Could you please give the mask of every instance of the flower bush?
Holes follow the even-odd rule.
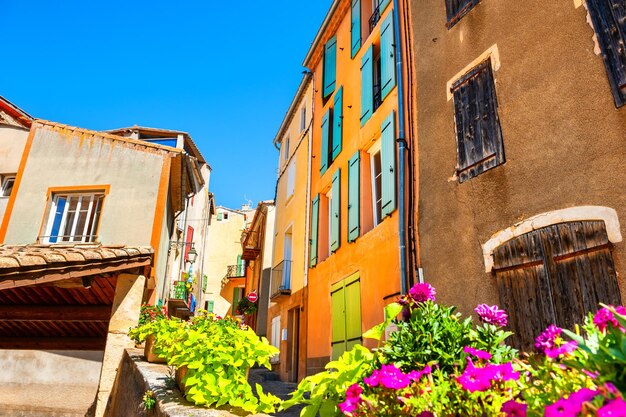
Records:
[[[359,344],[327,366],[325,372],[305,378],[291,398],[283,404],[283,409],[304,402],[303,416],[376,416],[380,415],[429,417],[450,416],[504,416],[511,417],[534,416],[571,416],[626,417],[626,308],[605,306],[594,315],[590,314],[582,328],[573,332],[551,325],[537,336],[534,353],[521,355],[505,342],[512,333],[505,330],[508,320],[507,313],[498,307],[481,304],[474,310],[480,321],[475,325],[471,317],[463,318],[454,308],[437,304],[435,300],[436,290],[428,284],[417,284],[408,294],[386,308],[384,322],[365,333],[364,337],[380,339],[391,324],[397,329],[372,352]]]

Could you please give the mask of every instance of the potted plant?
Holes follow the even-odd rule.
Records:
[[[243,297],[238,303],[236,309],[236,314],[248,316],[253,314],[258,311],[258,306],[256,302],[251,302],[247,297]]]
[[[145,341],[144,351],[144,355],[147,361],[153,363],[165,363],[165,359],[160,357],[154,353],[154,347],[157,333],[162,321],[167,320],[167,312],[165,306],[160,307],[143,304],[141,307],[139,322],[137,327],[130,329],[128,334],[136,344],[141,343]]]

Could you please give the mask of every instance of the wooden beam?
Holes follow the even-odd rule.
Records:
[[[101,337],[89,338],[74,338],[70,337],[60,338],[53,337],[15,338],[4,338],[0,337],[0,349],[17,349],[40,350],[96,350],[100,351],[105,349],[106,343],[106,338]]]
[[[110,320],[112,305],[10,305],[0,305],[0,321],[49,321],[82,322],[94,322],[92,321],[106,322]]]

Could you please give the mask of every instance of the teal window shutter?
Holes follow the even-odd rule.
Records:
[[[330,136],[330,109],[328,109],[322,118],[322,129],[320,163],[320,175],[324,173],[327,169],[329,164],[328,163],[329,158],[328,157],[329,153],[328,149]]]
[[[336,36],[334,36],[325,44],[323,63],[323,99],[331,95],[335,89],[336,77]]]
[[[360,152],[358,151],[350,158],[348,169],[348,241],[351,242],[356,240],[360,233]]]
[[[314,267],[317,263],[318,257],[318,235],[319,213],[319,198],[320,200],[319,193],[312,202],[311,213],[311,219],[310,242],[310,267]]]
[[[333,116],[332,139],[332,144],[331,163],[338,155],[342,149],[342,134],[343,112],[343,97],[342,99],[343,88],[340,86],[335,95],[334,99]]]
[[[361,112],[360,116],[361,126],[363,126],[373,113],[373,48],[371,45],[370,47],[362,58],[361,71],[362,84],[361,85],[362,90],[361,93]]]
[[[381,217],[383,218],[390,214],[394,211],[396,206],[395,185],[395,173],[396,169],[395,164],[395,113],[393,110],[388,117],[383,122],[381,130],[381,149],[382,193],[382,202]]]
[[[391,2],[391,0],[381,0],[379,3],[379,10],[382,15],[383,12],[386,8]]]
[[[352,0],[351,11],[351,58],[354,58],[361,46],[361,0]]]
[[[332,184],[331,211],[331,238],[330,247],[332,252],[336,251],[340,245],[340,169],[338,169],[333,176]]]
[[[396,85],[395,62],[395,47],[394,38],[393,15],[390,13],[384,21],[381,27],[381,99],[383,100]]]

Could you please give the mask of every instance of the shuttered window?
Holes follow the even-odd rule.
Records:
[[[614,97],[616,107],[620,107],[626,104],[626,3],[622,0],[587,0],[588,9],[595,30],[610,84]]]
[[[336,36],[333,36],[326,44],[324,49],[323,66],[323,98],[326,98],[334,92],[336,81]]]
[[[446,3],[447,21],[446,27],[447,26],[449,30],[452,27],[466,14],[476,5],[478,4],[480,0],[445,0]]]
[[[348,242],[352,242],[356,240],[360,234],[360,152],[358,151],[349,159],[348,172]]]
[[[184,257],[185,261],[188,261],[189,257],[189,253],[191,249],[193,242],[194,233],[194,229],[192,226],[188,226],[187,229],[186,244],[185,242]]]
[[[322,118],[322,124],[321,129],[322,133],[321,138],[320,168],[320,175],[324,173],[327,169],[329,165],[329,141],[331,133],[331,120],[330,122],[331,114],[331,109],[328,109],[324,114]]]
[[[395,173],[395,113],[393,110],[388,117],[383,122],[381,129],[381,218],[388,216],[395,210],[396,206]]]
[[[340,86],[335,95],[334,100],[334,106],[332,110],[333,124],[331,135],[332,137],[331,144],[332,142],[332,149],[329,164],[332,163],[341,151],[342,147],[342,135],[343,113],[343,88]]]
[[[245,288],[240,287],[236,287],[233,291],[233,297],[232,302],[231,315],[238,315],[237,311],[237,307],[239,302],[244,296],[244,294]]]
[[[318,248],[319,208],[319,203],[320,199],[319,194],[312,200],[311,213],[311,219],[310,242],[309,254],[310,256],[310,268],[314,267],[317,263],[318,259]]]
[[[370,46],[362,58],[361,71],[361,89],[362,87],[361,96],[361,111],[360,118],[361,126],[363,126],[372,115],[373,111],[373,46]]]
[[[361,46],[361,0],[352,0],[351,5],[351,57],[354,58]]]
[[[497,109],[497,101],[490,59],[487,59],[455,82],[452,87],[454,101],[457,141],[457,173],[459,182],[463,182],[505,162],[502,134]]]
[[[381,101],[384,100],[389,93],[396,85],[395,66],[395,45],[394,38],[393,15],[390,13],[384,21],[381,27],[380,44],[380,48],[381,54],[380,58],[381,72]]]
[[[532,350],[535,337],[549,325],[553,323],[560,327],[572,329],[575,323],[580,323],[588,312],[597,312],[599,302],[616,305],[621,304],[616,274],[604,221],[577,221],[557,224],[530,232],[506,242],[494,251],[494,269],[502,307],[509,312],[509,325],[515,334],[511,342],[518,348]]]
[[[333,252],[339,248],[340,244],[340,204],[341,200],[340,195],[340,169],[338,169],[333,176],[331,193],[330,205],[329,209],[330,211],[329,215],[330,219],[330,251]]]
[[[360,286],[359,275],[356,274],[331,286],[332,342],[331,340],[332,355],[332,359],[335,360],[344,352],[351,349],[353,346],[362,342],[361,317]]]

